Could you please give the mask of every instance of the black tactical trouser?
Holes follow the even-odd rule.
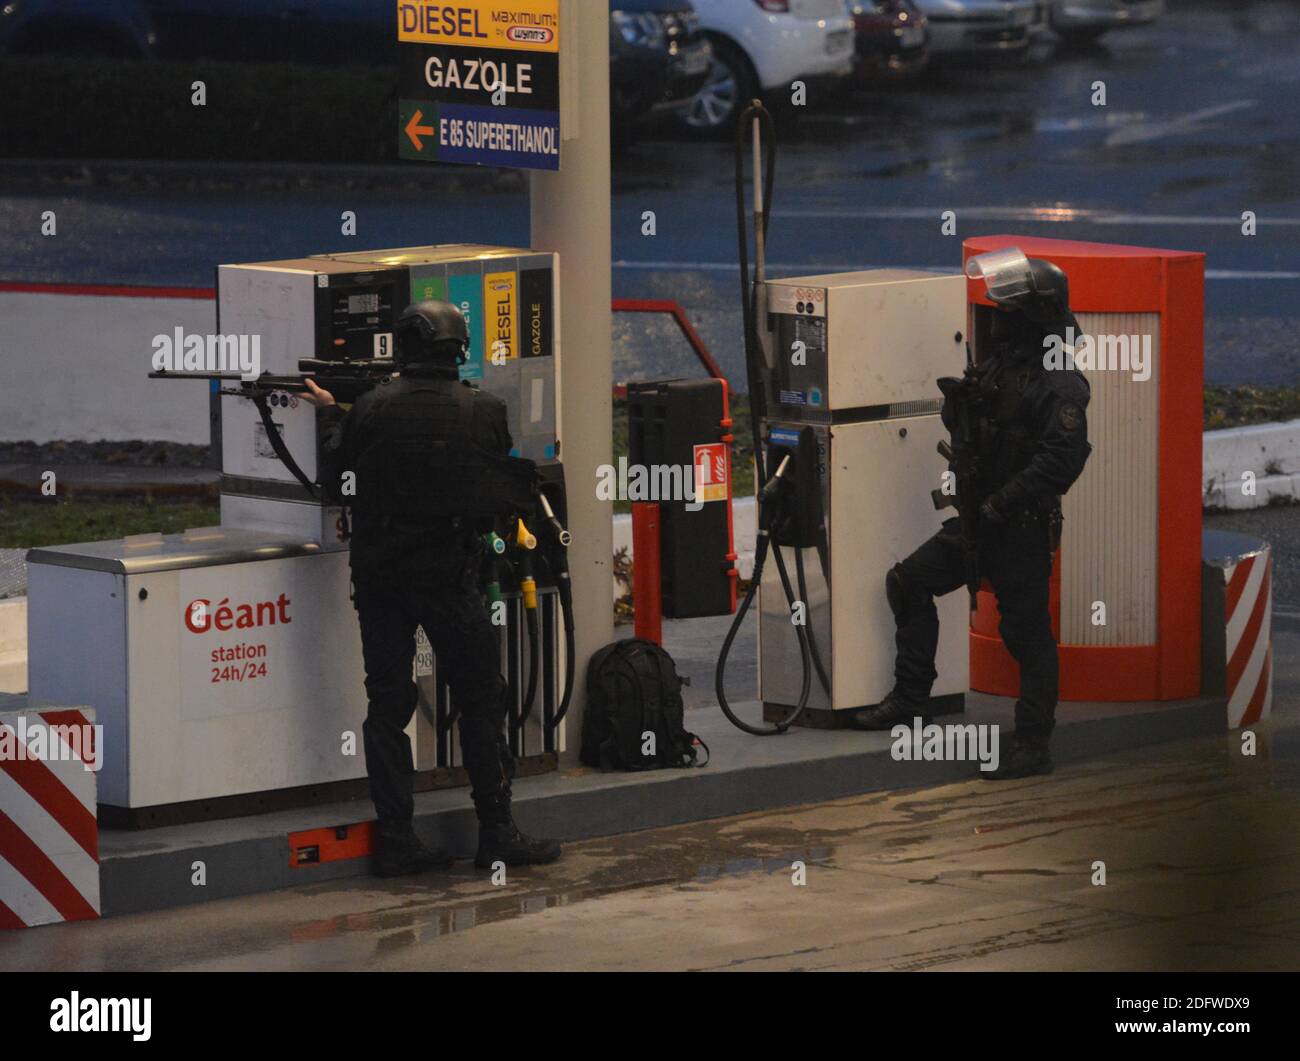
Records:
[[[369,707],[362,732],[371,792],[382,832],[404,827],[413,818],[413,763],[410,742],[404,731],[417,707],[417,689],[413,679],[416,626],[422,627],[432,647],[440,673],[449,686],[452,705],[458,709],[461,751],[480,821],[491,824],[507,821],[514,761],[504,734],[506,683],[500,672],[499,639],[474,581],[478,561],[469,559],[439,571],[371,567],[353,568],[354,602],[360,623]]]
[[[1001,617],[999,633],[1020,668],[1020,695],[1015,706],[1016,732],[1024,738],[1045,740],[1052,732],[1058,695],[1058,655],[1050,621],[1049,586],[1052,563],[1051,527],[1047,517],[1016,517],[1002,526],[991,528],[980,550],[980,570],[994,588]],[[953,519],[896,567],[890,577],[896,578],[891,599],[896,619],[896,691],[910,698],[927,698],[936,676],[935,659],[940,626],[933,598],[961,589],[965,596],[965,570],[958,521]]]

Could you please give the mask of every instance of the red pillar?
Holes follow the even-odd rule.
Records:
[[[632,507],[634,627],[636,637],[662,644],[662,609],[660,531],[660,505],[649,502],[633,502]]]

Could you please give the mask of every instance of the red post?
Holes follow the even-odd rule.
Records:
[[[634,628],[636,637],[658,644],[662,644],[662,605],[660,533],[660,506],[656,503],[635,501],[632,505]]]

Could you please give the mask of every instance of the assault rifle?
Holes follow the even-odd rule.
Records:
[[[980,499],[979,492],[981,473],[976,430],[982,399],[971,348],[966,344],[967,370],[963,377],[944,377],[936,381],[951,411],[951,443],[941,440],[936,448],[947,462],[955,480],[955,494],[947,494],[941,488],[930,492],[936,510],[954,506],[959,516],[966,585],[970,595],[970,610],[975,611],[981,577],[979,567]]]
[[[260,393],[269,394],[274,391],[301,393],[308,391],[306,380],[310,378],[323,389],[330,391],[341,404],[349,404],[395,372],[396,366],[392,359],[384,358],[344,360],[329,360],[305,358],[298,361],[299,375],[275,375],[264,373],[250,380],[235,372],[193,372],[158,370],[149,373],[149,379],[196,379],[236,383],[240,387],[220,390],[223,395],[254,398]]]
[[[276,392],[303,393],[308,391],[307,380],[311,379],[321,388],[330,392],[340,404],[352,404],[363,394],[394,374],[396,364],[389,358],[338,360],[305,358],[298,361],[299,375],[276,375],[264,373],[250,380],[235,372],[193,372],[156,370],[149,373],[149,379],[194,380],[216,381],[238,385],[218,389],[218,394],[251,400],[257,409],[272,449],[285,466],[313,497],[319,496],[319,487],[303,471],[287,448],[274,424],[270,407],[271,396]]]

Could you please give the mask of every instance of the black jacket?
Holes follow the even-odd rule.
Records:
[[[979,439],[984,494],[991,496],[996,507],[1004,513],[1053,509],[1082,472],[1092,448],[1088,441],[1086,410],[1090,399],[1090,387],[1084,375],[1073,367],[1045,368],[1043,339],[1051,334],[1065,340],[1065,326],[1059,328],[1031,326],[1021,340],[979,365],[980,408]],[[944,422],[951,426],[951,410],[945,405]]]
[[[471,550],[475,532],[491,526],[484,514],[502,508],[507,501],[484,495],[509,491],[496,482],[494,470],[513,464],[507,457],[512,447],[505,402],[459,381],[456,366],[425,364],[405,367],[399,378],[383,382],[360,397],[346,413],[336,405],[321,410],[320,480],[327,499],[352,506],[352,566],[373,562],[435,560],[435,554]]]

